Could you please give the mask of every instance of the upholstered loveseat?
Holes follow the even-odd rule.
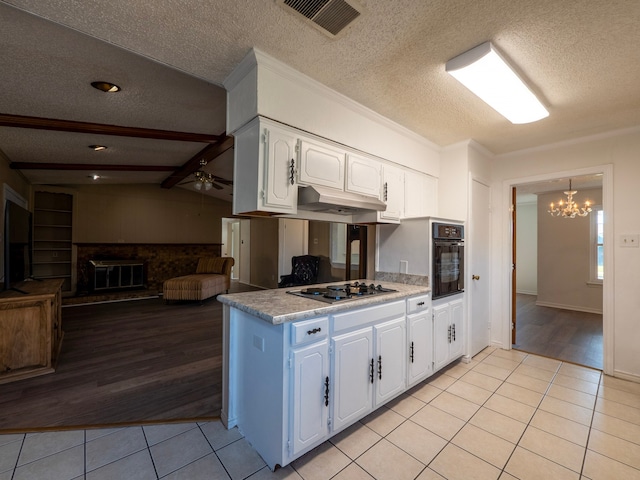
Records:
[[[186,275],[169,279],[164,282],[163,287],[163,297],[165,302],[176,300],[192,300],[201,301],[224,292],[228,292],[230,285],[231,269],[234,264],[234,259],[231,257],[204,257],[199,259],[195,274]]]

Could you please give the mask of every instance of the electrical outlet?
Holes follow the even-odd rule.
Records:
[[[407,274],[408,272],[408,261],[404,260],[400,260],[400,271],[399,273]]]
[[[639,247],[640,239],[640,235],[636,234],[624,234],[626,235],[621,235],[620,240],[620,247],[630,247],[637,248]]]

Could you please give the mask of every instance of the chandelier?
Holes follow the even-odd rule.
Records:
[[[564,200],[560,200],[557,206],[552,202],[548,211],[552,216],[560,216],[566,218],[574,218],[577,216],[583,217],[588,215],[592,210],[589,201],[585,201],[584,206],[580,207],[578,205],[573,199],[573,197],[577,192],[576,190],[572,190],[571,179],[569,181],[569,190],[564,192],[567,196],[566,203]]]

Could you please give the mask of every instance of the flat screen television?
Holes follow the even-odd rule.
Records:
[[[7,201],[5,206],[4,241],[4,290],[14,288],[16,284],[32,276],[32,213],[11,201]]]

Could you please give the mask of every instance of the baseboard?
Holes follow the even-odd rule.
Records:
[[[555,308],[574,311],[578,311],[588,313],[598,314],[602,315],[603,314],[602,310],[594,309],[586,307],[570,305],[559,304],[548,302],[535,301],[536,306]]]
[[[640,375],[626,372],[623,372],[618,370],[614,370],[614,372],[613,376],[617,378],[637,383],[640,383]]]
[[[520,289],[516,290],[517,295],[518,294],[521,294],[537,296],[537,291],[519,290]]]

